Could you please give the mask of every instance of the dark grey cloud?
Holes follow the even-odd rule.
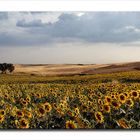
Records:
[[[49,13],[54,13],[52,12],[39,11],[34,11],[29,13],[33,14],[31,15],[36,15]],[[26,11],[25,13],[27,13]]]
[[[28,34],[12,34],[4,33],[0,33],[0,47],[7,46],[38,46],[50,43],[51,42],[53,42],[53,40],[49,37],[43,35],[35,34],[36,35]]]
[[[46,25],[43,23],[42,22],[39,18],[39,20],[35,20],[28,22],[27,22],[23,19],[24,20],[19,20],[16,24],[16,26],[23,27],[44,27]]]

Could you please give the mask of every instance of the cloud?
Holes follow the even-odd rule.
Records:
[[[81,40],[81,39],[88,42],[108,42],[117,43],[135,41],[139,40],[140,36],[140,32],[138,32],[140,27],[140,24],[138,19],[140,18],[140,13],[136,13],[134,12],[130,13],[116,12],[89,12],[91,13],[86,13],[79,16],[73,13],[64,13],[59,16],[58,21],[51,24],[46,24],[46,25],[41,23],[41,21],[39,25],[44,27],[45,28],[36,29],[31,27],[34,27],[34,24],[30,24],[35,22],[34,21],[30,22],[28,27],[30,27],[28,31],[33,33],[37,32],[41,34],[47,34],[57,40],[58,38],[61,39],[74,39]],[[26,24],[25,27],[27,27]]]
[[[4,32],[6,33],[0,33],[0,45],[1,47],[8,46],[12,47],[14,46],[18,46],[18,47],[22,46],[26,47],[27,46],[40,46],[45,45],[50,43],[50,40],[52,43],[51,38],[47,37],[47,34],[46,36],[42,35],[37,35],[39,34],[34,35],[27,33],[28,34],[24,33],[16,34],[17,33],[13,34],[9,33]]]
[[[54,23],[50,28],[52,28],[49,33],[56,37],[71,38],[71,37],[74,38],[82,39],[89,42],[110,42],[117,43],[133,41],[139,40],[140,36],[140,33],[135,30],[139,28],[139,25],[140,27],[139,20],[140,14],[138,13],[112,13],[106,12],[104,13],[100,12],[96,13],[92,12],[94,13],[87,13],[80,17],[73,15],[67,15],[65,14],[60,17],[58,22]],[[114,30],[124,30],[124,27],[127,32],[126,31],[124,35],[124,32],[120,33],[114,32]],[[133,29],[131,28],[130,30],[130,27],[134,27]],[[47,30],[46,30],[47,32],[49,31]]]
[[[39,20],[35,20],[27,22],[23,19],[24,20],[19,20],[16,24],[16,26],[23,27],[43,27],[46,25],[43,23],[42,22],[39,18]]]
[[[139,35],[140,31],[140,28],[136,28],[135,26],[126,26],[122,28],[117,30],[114,30],[114,33],[121,34],[126,33],[124,34],[134,33],[132,34],[137,34],[138,33]]]
[[[0,12],[0,20],[3,20],[8,19],[8,13],[4,12]]]
[[[101,43],[117,43],[140,42],[140,21],[139,23],[140,16],[140,12],[62,12],[64,13],[56,12],[8,12],[10,13],[4,12],[0,12],[0,19],[7,19],[1,21],[0,26],[0,46],[10,46],[8,45],[15,46],[28,46],[45,45],[49,43],[68,42],[80,42]]]

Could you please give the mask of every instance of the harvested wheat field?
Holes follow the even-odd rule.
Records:
[[[134,63],[126,63],[108,64],[47,64],[29,65],[15,65],[15,69],[14,73],[17,74],[25,74],[42,75],[46,75],[50,76],[57,75],[68,75],[85,74],[92,74],[107,73],[118,72],[129,71],[136,70],[140,70],[140,62],[136,62]]]
[[[84,72],[89,70],[92,69],[101,68],[109,65],[89,65],[79,64],[75,65],[69,64],[51,64],[45,65],[41,64],[43,65],[15,65],[16,68],[14,72],[16,74],[28,74],[45,75],[71,75],[84,73]]]

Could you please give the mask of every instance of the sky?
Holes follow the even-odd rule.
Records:
[[[112,63],[127,62],[140,61],[140,12],[0,12],[0,63],[4,62],[18,64],[80,64],[99,64]]]

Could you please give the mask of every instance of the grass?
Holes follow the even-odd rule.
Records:
[[[123,83],[131,82],[135,82],[140,81],[140,72],[138,71],[132,71],[128,72],[123,72],[107,74],[103,74],[87,75],[78,75],[70,76],[72,75],[66,76],[48,76],[30,75],[15,75],[1,74],[0,77],[0,84],[9,83],[42,83],[60,83],[64,82],[69,83],[77,83],[82,81],[84,83],[103,83],[110,82],[114,80],[118,80],[118,81]]]

